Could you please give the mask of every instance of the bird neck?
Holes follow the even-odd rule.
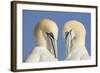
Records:
[[[36,46],[42,47],[46,48],[47,46],[46,40],[44,38],[42,32],[39,27],[38,25],[35,29],[35,40]]]
[[[74,38],[76,39],[72,40],[72,44],[71,51],[74,47],[74,49],[78,49],[79,47],[82,48],[80,47],[85,47],[85,38]]]
[[[48,43],[49,40],[45,38],[44,37],[41,30],[39,28],[35,31],[37,32],[35,36],[35,38],[36,46],[43,47],[47,49],[51,52],[52,45],[51,45],[49,41]]]

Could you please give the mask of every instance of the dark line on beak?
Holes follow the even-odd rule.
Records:
[[[53,52],[56,59],[56,53],[55,53],[55,48],[54,45],[55,43],[53,45],[53,40],[55,40],[54,37],[52,33],[48,33],[46,32],[47,35],[50,38],[51,43],[53,47]],[[55,42],[55,41],[54,41]]]
[[[66,36],[65,38],[66,40],[69,34],[69,32],[65,32],[65,36]]]
[[[67,45],[68,48],[70,43],[70,48],[71,48],[72,38],[72,33],[71,35],[72,30],[72,28],[69,32],[65,32],[65,38],[67,41],[68,43],[69,41],[69,39],[67,40],[68,36],[70,36],[71,38],[71,42],[67,44],[69,45]],[[67,48],[67,55],[69,50],[71,50]],[[66,41],[65,42],[66,44]]]
[[[56,57],[55,48],[53,44],[52,38],[50,38],[53,48],[55,59]]]

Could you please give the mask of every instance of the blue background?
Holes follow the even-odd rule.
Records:
[[[89,13],[84,13],[80,12],[82,13],[76,12],[64,12],[48,11],[43,11],[27,10],[23,10],[23,61],[25,61],[28,56],[31,52],[31,50],[35,47],[34,36],[33,37],[34,26],[43,18],[49,18],[56,22],[58,26],[59,30],[58,39],[58,59],[60,60],[64,60],[65,50],[64,44],[62,36],[62,28],[65,22],[69,20],[77,20],[83,23],[86,29],[86,47],[89,53],[90,56],[91,54],[91,43],[89,42],[91,42],[90,38],[91,40],[90,34],[91,36],[91,14]]]

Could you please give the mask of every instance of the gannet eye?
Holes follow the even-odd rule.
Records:
[[[72,28],[69,32],[65,32],[65,38],[66,40],[69,34],[71,35],[72,30]]]
[[[54,40],[54,36],[52,32],[48,33],[47,31],[46,33],[48,37],[52,37]]]
[[[52,50],[51,48],[51,53],[52,51],[55,56],[56,59],[56,54],[55,49],[56,51],[55,39],[53,33],[51,32],[47,33],[49,32],[46,32],[48,38],[53,48]]]
[[[65,38],[66,40],[69,34],[69,32],[65,32]]]
[[[72,28],[69,32],[71,33],[72,32]]]

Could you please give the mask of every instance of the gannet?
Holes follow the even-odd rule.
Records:
[[[78,60],[85,59],[83,60],[87,59],[90,59],[90,57],[86,48],[85,45],[86,31],[84,25],[80,22],[76,20],[71,20],[67,22],[66,22],[62,30],[64,41],[65,42],[66,54],[65,60]]]
[[[36,26],[34,32],[34,34],[36,46],[35,46],[30,54],[27,59],[26,62],[30,62],[32,63],[36,62],[34,63],[39,62],[44,62],[53,61],[57,61],[57,44],[58,30],[57,24],[52,20],[47,18],[43,18],[45,19],[40,20],[38,24]]]

